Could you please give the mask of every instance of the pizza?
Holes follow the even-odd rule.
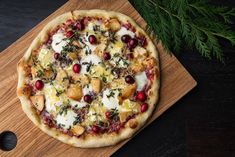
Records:
[[[66,13],[59,16],[47,24],[35,38],[18,64],[17,68],[18,72],[18,79],[17,94],[21,102],[23,110],[31,121],[45,133],[63,142],[73,146],[82,148],[107,146],[116,144],[121,141],[130,137],[140,129],[151,115],[159,97],[159,62],[158,53],[153,43],[147,34],[129,17],[123,14],[116,12],[101,10],[78,10]]]

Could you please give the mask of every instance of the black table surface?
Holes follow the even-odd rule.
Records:
[[[114,157],[125,156],[131,157],[137,156],[154,157],[152,156],[163,157],[182,157],[186,156],[199,157],[235,157],[235,53],[235,49],[224,40],[220,40],[226,57],[226,64],[224,65],[215,61],[210,61],[201,57],[199,54],[185,47],[183,48],[182,53],[176,55],[178,59],[198,82],[198,86],[189,93],[166,112],[131,140],[113,155]],[[62,5],[67,1],[65,0],[59,0],[55,1],[45,0],[0,0],[0,50],[2,51],[12,43],[19,38]],[[222,4],[235,7],[235,0],[225,0]],[[217,0],[219,6],[222,1]]]

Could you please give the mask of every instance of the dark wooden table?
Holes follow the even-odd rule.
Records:
[[[220,40],[226,57],[226,66],[215,61],[209,61],[203,58],[197,53],[184,46],[182,53],[176,56],[180,61],[198,82],[198,86],[188,94],[169,110],[130,141],[112,156],[118,156],[135,156],[179,157],[189,156],[192,157],[235,157],[235,48],[231,46],[223,40]],[[0,0],[0,52],[17,39],[66,2],[66,0],[58,0],[56,1],[42,0],[33,1],[29,0]],[[222,4],[235,7],[235,0],[227,0]],[[221,5],[222,1],[212,2]]]

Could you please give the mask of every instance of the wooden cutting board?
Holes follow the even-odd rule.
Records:
[[[118,145],[109,147],[92,149],[85,149],[75,148],[60,142],[50,137],[35,127],[22,111],[20,103],[16,95],[17,76],[16,65],[20,58],[21,58],[33,39],[48,22],[60,14],[73,10],[80,9],[103,9],[117,11],[125,14],[133,18],[143,29],[146,24],[139,14],[127,0],[92,0],[86,1],[70,0],[60,8],[44,20],[5,50],[0,55],[0,128],[0,132],[7,130],[13,131],[17,135],[18,141],[16,148],[8,152],[0,151],[0,156],[30,156],[28,157],[37,156],[50,156],[54,157],[63,156],[100,156],[105,157],[111,155],[128,141],[129,139],[118,144]],[[161,80],[160,101],[153,115],[149,121],[148,124],[157,118],[177,101],[193,88],[196,86],[196,82],[174,56],[167,55],[162,48],[161,44],[156,45],[160,53],[161,69]]]

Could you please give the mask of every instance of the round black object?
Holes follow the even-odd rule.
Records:
[[[5,151],[9,151],[15,148],[17,144],[17,138],[15,134],[16,133],[14,133],[10,131],[5,131],[1,133],[0,136],[0,149]]]

